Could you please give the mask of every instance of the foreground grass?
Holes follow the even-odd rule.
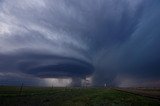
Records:
[[[18,87],[0,87],[0,106],[160,106],[160,102],[159,101],[148,98],[141,96],[136,95],[129,93],[124,92],[115,90],[114,89],[94,88],[86,88],[88,89],[78,88],[41,88],[27,87],[23,88],[23,90],[20,94],[20,88]]]

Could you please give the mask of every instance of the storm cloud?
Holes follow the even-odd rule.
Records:
[[[92,86],[103,86],[105,82],[110,86],[155,86],[160,85],[160,39],[160,11],[159,13],[160,5],[160,1],[158,0],[115,0],[79,0],[81,1],[70,0],[0,0],[0,77],[0,82],[7,82],[13,84],[12,79],[20,80],[37,85],[37,83],[45,84],[44,78],[55,78],[59,79],[66,78],[71,78],[72,80],[71,84],[75,85],[82,82],[81,80],[87,77],[92,78]]]

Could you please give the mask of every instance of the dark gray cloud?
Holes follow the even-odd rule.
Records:
[[[11,54],[6,55],[2,54],[0,55],[1,63],[1,70],[2,68],[5,72],[8,71],[18,71],[34,75],[40,77],[56,77],[79,76],[84,77],[93,73],[94,69],[92,65],[88,63],[87,62],[72,58],[60,56],[58,56],[50,54],[44,54],[43,52],[39,53],[35,53],[38,51],[33,51],[31,52],[23,52],[16,54],[13,53]],[[30,49],[29,51],[31,51]]]
[[[124,86],[137,85],[146,81],[155,82],[159,81],[160,71],[160,45],[159,40],[160,29],[159,31],[160,23],[160,15],[159,10],[160,4],[159,0],[117,0],[82,0],[80,1],[68,0],[11,0],[1,0],[0,3],[0,74],[7,75],[5,73],[15,73],[19,75],[23,74],[30,75],[33,79],[39,77],[52,77],[57,78],[68,77],[72,78],[72,84],[76,85],[81,82],[80,80],[86,76],[92,76],[93,85],[102,85],[106,83],[113,86]],[[131,82],[136,84],[129,84],[126,80]],[[8,76],[6,78],[10,79]]]

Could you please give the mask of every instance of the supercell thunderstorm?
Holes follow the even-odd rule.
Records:
[[[96,86],[101,86],[105,83],[111,86],[154,86],[160,83],[159,75],[160,77],[160,29],[159,31],[160,25],[160,1],[158,0],[114,0],[81,0],[77,1],[73,0],[0,0],[0,83],[15,84],[19,84],[19,82],[23,82],[27,85],[46,85],[46,78],[57,79],[59,80],[53,80],[54,84],[61,83],[61,86],[66,86],[63,79],[67,78],[71,85],[81,85],[82,80],[87,77],[91,78],[91,85]]]

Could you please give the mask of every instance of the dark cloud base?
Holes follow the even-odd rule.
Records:
[[[52,77],[56,78],[57,77],[73,77],[71,76],[78,77],[83,77],[90,76],[94,71],[94,69],[92,65],[84,61],[72,58],[59,56],[48,54],[40,54],[32,53],[26,52],[28,53],[23,52],[25,53],[20,53],[16,54],[0,55],[0,59],[2,60],[1,65],[1,70],[5,70],[5,73],[8,69],[8,72],[13,71],[13,69],[18,72],[18,71],[22,72],[26,74],[30,74],[39,77],[47,78]],[[5,64],[9,65],[8,67],[6,66],[5,65]]]

